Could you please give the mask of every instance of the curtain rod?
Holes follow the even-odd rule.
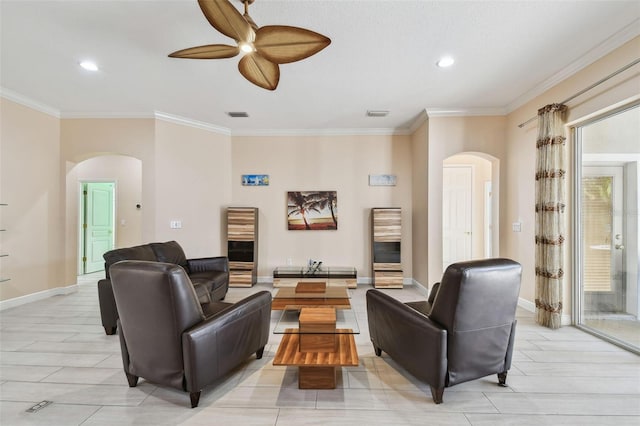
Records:
[[[622,72],[626,70],[639,63],[640,63],[640,58],[638,58],[633,61],[610,74],[568,98],[559,103],[564,104],[572,100],[590,90],[601,84]],[[518,125],[519,129],[523,127],[527,124],[537,119],[537,115]]]

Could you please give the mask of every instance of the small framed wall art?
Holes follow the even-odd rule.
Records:
[[[376,175],[369,175],[369,186],[396,186],[397,179],[396,175],[388,174],[378,174]]]
[[[269,175],[263,174],[247,174],[242,176],[242,186],[269,186]]]

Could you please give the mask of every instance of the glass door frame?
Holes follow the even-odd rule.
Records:
[[[583,268],[582,225],[582,165],[583,152],[581,140],[581,131],[583,127],[608,118],[614,115],[633,108],[640,108],[640,99],[634,100],[601,112],[582,121],[571,123],[567,125],[570,131],[571,146],[573,154],[571,164],[573,170],[571,182],[572,202],[572,213],[570,217],[572,237],[572,253],[571,266],[572,308],[571,319],[574,326],[586,332],[639,355],[640,351],[637,347],[617,338],[584,324],[584,316]]]

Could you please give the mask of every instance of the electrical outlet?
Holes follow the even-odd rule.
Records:
[[[521,232],[522,228],[522,226],[521,222],[516,222],[512,223],[512,231],[515,232]]]
[[[174,220],[170,221],[170,228],[173,229],[178,229],[182,228],[182,224],[181,220]]]

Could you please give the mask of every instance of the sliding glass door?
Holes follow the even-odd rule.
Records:
[[[640,352],[640,332],[639,309],[640,304],[638,259],[640,239],[640,234],[638,225],[640,200],[637,193],[640,179],[640,106],[635,104],[594,119],[575,128],[575,138],[577,158],[574,198],[577,206],[574,217],[576,264],[574,285],[575,321],[578,326],[637,352]]]

